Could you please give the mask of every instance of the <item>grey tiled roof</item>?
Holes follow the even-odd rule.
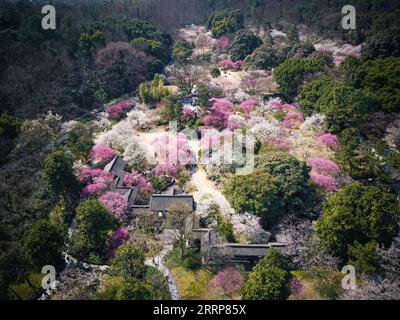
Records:
[[[194,200],[192,195],[165,195],[153,194],[150,200],[150,210],[156,212],[166,212],[175,207],[192,212],[194,211]]]
[[[104,171],[113,173],[115,175],[121,178],[123,178],[124,174],[125,174],[124,170],[125,166],[125,163],[122,157],[117,155],[112,161],[105,166]]]
[[[130,207],[134,205],[139,189],[138,187],[132,187],[134,188],[128,187],[118,187],[114,189],[114,192],[127,196],[128,200],[128,206]]]

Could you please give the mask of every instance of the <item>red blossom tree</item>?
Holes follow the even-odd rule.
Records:
[[[242,286],[244,282],[244,279],[240,272],[234,267],[226,267],[221,271],[211,280],[210,285],[215,288],[219,288],[223,290],[224,294],[232,298],[233,295],[237,294],[238,291]]]

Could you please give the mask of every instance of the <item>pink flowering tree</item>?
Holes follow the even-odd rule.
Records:
[[[334,162],[330,160],[324,158],[318,157],[312,157],[307,160],[307,164],[316,172],[322,174],[337,175],[340,171],[340,169],[338,165]]]
[[[195,119],[198,115],[198,113],[192,108],[188,106],[184,106],[182,110],[182,117],[188,120]]]
[[[330,160],[318,157],[312,157],[307,160],[307,163],[312,169],[310,176],[311,181],[315,183],[315,184],[323,189],[330,191],[336,190],[338,188],[338,184],[335,177],[340,171],[339,166],[334,162]]]
[[[291,149],[293,145],[291,141],[288,138],[284,137],[278,137],[276,138],[271,138],[267,139],[267,143],[271,144],[271,145],[280,150],[287,151]]]
[[[294,277],[291,279],[290,286],[290,290],[292,295],[296,298],[300,298],[301,295],[303,291],[303,285],[302,283],[298,278]]]
[[[106,163],[111,161],[116,155],[116,154],[115,150],[110,147],[106,146],[98,145],[99,146],[94,146],[89,156],[89,160],[98,165],[105,165]]]
[[[125,242],[130,238],[129,232],[128,228],[118,228],[112,235],[110,239],[107,251],[107,258],[114,258],[115,256],[116,250]]]
[[[249,113],[254,110],[255,105],[257,104],[257,100],[255,99],[245,99],[240,105],[240,107],[245,113]]]
[[[114,177],[112,173],[105,172],[104,170],[98,169],[93,169],[87,167],[83,169],[78,177],[78,180],[87,185],[82,189],[82,196],[86,197],[93,196],[97,197],[105,193],[111,186],[113,182]]]
[[[83,188],[81,193],[83,197],[97,196],[95,197],[97,197],[103,194],[109,189],[110,185],[99,181],[100,182],[97,182],[89,184]]]
[[[225,36],[221,36],[217,41],[216,48],[217,52],[221,53],[226,51],[229,47],[230,46],[230,42],[229,38]]]
[[[136,171],[135,171],[131,173],[127,173],[124,177],[124,185],[130,187],[138,187],[142,189],[150,190],[153,188],[152,187],[151,183],[147,181],[146,177],[140,173]]]
[[[238,294],[238,290],[243,286],[244,279],[240,272],[235,268],[230,266],[225,268],[221,271],[211,280],[210,285],[212,288],[221,289],[225,295],[231,298]]]
[[[260,79],[243,79],[240,84],[240,88],[245,92],[250,95],[254,95],[252,96],[258,95],[262,92],[263,88],[262,87],[262,83]]]
[[[239,115],[230,115],[228,119],[228,124],[227,126],[230,130],[234,131],[234,130],[243,128],[245,126],[246,122],[245,118]]]
[[[304,121],[302,114],[296,111],[288,111],[284,118],[283,122],[284,124],[287,128],[295,128],[300,126]],[[281,106],[284,107],[285,105]]]
[[[99,198],[99,200],[107,209],[110,213],[114,215],[120,219],[128,212],[128,200],[126,196],[118,193],[112,192],[107,192]]]
[[[332,149],[336,149],[338,146],[338,138],[336,135],[329,133],[323,133],[318,136],[318,140],[323,143],[328,147]]]
[[[178,174],[182,167],[178,164],[159,164],[154,168],[154,172],[157,177],[164,176],[170,177],[174,177],[175,178]]]
[[[106,108],[106,112],[109,119],[116,120],[121,118],[127,112],[133,108],[133,105],[131,101],[127,100],[123,100]]]
[[[155,139],[152,143],[156,151],[155,154],[158,164],[173,164],[171,165],[181,164],[185,165],[187,164],[191,164],[193,159],[192,153],[188,142],[184,134],[180,133],[174,134],[166,134],[162,136]]]
[[[320,174],[314,171],[310,171],[310,177],[311,181],[319,187],[328,191],[333,191],[338,189],[338,185],[336,179],[333,177],[328,175]]]
[[[233,113],[233,104],[226,100],[218,98],[211,98],[210,101],[212,105],[210,113],[203,118],[203,121],[206,126],[210,126],[215,128],[219,130],[225,129],[228,124],[228,120],[229,116]]]
[[[338,55],[334,55],[333,60],[335,64],[339,64],[343,62],[345,62],[343,61],[347,58],[344,56]]]
[[[111,181],[113,178],[113,174],[109,172],[107,172],[101,169],[94,169],[89,167],[85,167],[81,172],[78,177],[78,180],[84,184],[93,183],[100,180]]]
[[[224,69],[229,70],[237,70],[241,68],[244,64],[244,61],[240,60],[234,62],[230,59],[227,59],[220,61],[219,66]]]

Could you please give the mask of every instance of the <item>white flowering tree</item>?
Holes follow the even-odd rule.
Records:
[[[271,235],[270,233],[264,230],[260,224],[260,218],[256,216],[249,213],[245,213],[243,214],[232,214],[229,220],[233,226],[235,238],[242,243],[255,243],[259,244],[264,243],[268,243]]]

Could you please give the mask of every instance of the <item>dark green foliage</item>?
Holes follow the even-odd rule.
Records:
[[[10,287],[11,284],[18,283],[22,282],[25,278],[29,267],[29,257],[28,257],[25,249],[17,242],[5,241],[1,241],[0,244],[0,299],[5,300],[9,298],[13,293]]]
[[[257,264],[249,274],[248,278],[240,290],[242,300],[286,300],[290,294],[290,274],[288,271],[287,261],[285,257],[280,254],[276,249],[269,249],[266,256]]]
[[[161,193],[170,187],[173,183],[172,179],[168,177],[163,176],[158,178],[154,176],[150,178],[149,181],[152,185],[156,193]]]
[[[179,39],[175,44],[173,48],[173,56],[176,60],[183,61],[184,61],[191,57],[193,50],[195,47],[194,43],[185,40]]]
[[[287,31],[286,36],[287,34],[287,40],[292,43],[298,41],[299,39],[299,34],[298,34],[296,26],[290,26],[288,30]]]
[[[0,117],[0,138],[5,139],[14,139],[18,134],[23,123],[23,120],[17,118],[9,115],[6,113],[2,113]]]
[[[233,225],[227,220],[219,216],[217,230],[219,234],[225,237],[228,242],[232,243],[236,242],[236,240],[234,234]]]
[[[233,176],[224,184],[224,193],[230,203],[237,212],[248,212],[259,216],[263,216],[263,218],[269,226],[274,223],[281,213],[284,205],[284,201],[279,194],[279,180],[275,177],[261,169],[257,169],[252,174],[241,176]]]
[[[258,47],[262,44],[262,40],[256,35],[249,31],[243,30],[237,33],[237,35],[234,39],[230,47],[229,52],[233,61],[243,60],[249,55]]]
[[[206,25],[209,30],[211,30],[214,37],[218,38],[224,34],[232,33],[244,27],[244,18],[240,10],[232,10],[226,9],[228,10],[223,10],[214,12],[210,15],[207,21]]]
[[[117,249],[116,256],[111,261],[111,271],[116,274],[126,277],[130,277],[139,279],[143,279],[145,275],[146,267],[144,264],[145,256],[143,250],[139,247],[130,242],[126,242]]]
[[[289,99],[293,99],[297,94],[299,89],[303,83],[306,76],[312,76],[313,74],[320,73],[328,66],[328,64],[324,57],[310,57],[306,59],[296,58],[292,58],[287,60],[276,68],[274,74],[276,80],[279,86],[280,91]]]
[[[35,222],[27,231],[24,235],[22,242],[24,249],[26,250],[34,270],[40,271],[43,266],[48,265],[53,265],[58,270],[62,268],[63,262],[61,253],[64,247],[65,232],[59,227],[50,223],[49,221],[43,219]]]
[[[75,157],[84,160],[88,158],[90,152],[94,145],[93,140],[93,129],[90,124],[86,124],[81,122],[78,122],[72,126],[68,132],[68,136],[67,145],[68,148]]]
[[[390,112],[400,110],[400,57],[389,57],[387,58],[362,61],[364,60],[347,59],[343,67],[346,79],[348,83],[358,89],[362,90],[364,94],[369,96],[375,100],[379,109]]]
[[[279,194],[284,203],[286,213],[298,213],[305,214],[311,211],[316,202],[316,198],[315,191],[309,183],[309,169],[305,163],[298,160],[287,152],[266,152],[257,156],[255,160],[255,166],[274,176],[278,181]]]
[[[76,209],[77,214],[76,218],[77,228],[71,239],[71,253],[77,257],[98,264],[105,261],[105,255],[109,240],[113,231],[115,230],[118,225],[117,219],[115,217],[108,213],[107,209],[96,199],[87,199],[80,204]]]
[[[176,121],[180,122],[181,120],[182,105],[180,101],[178,96],[169,96],[162,100],[162,104],[160,109],[159,110],[159,114],[162,122],[166,124],[167,124],[171,121]]]
[[[211,72],[212,77],[215,78],[219,77],[221,74],[220,70],[217,68],[213,68]]]
[[[202,259],[200,253],[196,250],[192,248],[190,248],[185,251],[184,257],[183,255],[182,260],[182,266],[187,269],[192,270],[196,270],[200,268],[202,263]]]
[[[256,49],[252,54],[246,58],[246,64],[256,69],[269,69],[273,68],[277,66],[284,61],[284,58],[279,55],[277,50],[267,45],[262,45]]]
[[[378,245],[374,240],[363,245],[357,242],[356,241],[353,245],[349,245],[349,251],[348,249],[349,256],[349,260],[348,264],[353,265],[358,272],[369,274],[373,273],[377,271],[379,267],[380,257],[377,252]]]
[[[400,29],[399,27],[386,30],[378,33],[369,38],[366,45],[363,49],[363,53],[369,58],[383,58],[391,56],[396,57],[400,57]]]
[[[374,101],[370,97],[365,95],[363,91],[341,84],[335,84],[337,85],[330,86],[329,89],[325,90],[317,102],[318,107],[326,117],[326,125],[328,130],[332,132],[338,132],[346,128],[353,127],[360,127],[368,118],[368,112],[373,109]]]
[[[205,85],[201,85],[197,87],[197,88],[199,99],[199,103],[202,108],[207,108],[209,105],[209,100],[213,97],[222,97],[223,95],[223,91],[221,88],[215,87],[210,87]]]
[[[74,174],[73,169],[73,161],[72,157],[68,154],[61,151],[55,151],[47,156],[44,163],[42,172],[45,183],[49,186],[51,190],[55,195],[59,195],[68,192],[72,193],[72,196],[77,191],[78,183]]]
[[[348,260],[349,254],[349,246],[354,245],[356,241],[362,246],[371,241],[375,241],[386,246],[390,245],[393,237],[397,232],[399,228],[398,224],[400,217],[400,208],[397,203],[395,195],[384,192],[377,187],[372,187],[364,186],[360,183],[356,182],[343,187],[339,192],[329,197],[324,206],[322,218],[317,223],[317,234],[320,239],[322,245],[344,261]]]
[[[328,77],[324,76],[307,83],[302,86],[298,96],[298,100],[299,106],[301,110],[304,115],[309,116],[313,114],[313,113],[317,113],[321,112],[320,108],[317,102],[320,99],[324,92],[329,91],[333,83]]]
[[[90,55],[94,53],[97,49],[103,46],[105,41],[103,32],[97,30],[91,34],[85,32],[81,34],[80,38],[79,39],[79,48],[84,55]]]
[[[392,166],[397,170],[400,170],[400,152],[398,151],[394,151],[390,153],[386,159],[388,163]]]

